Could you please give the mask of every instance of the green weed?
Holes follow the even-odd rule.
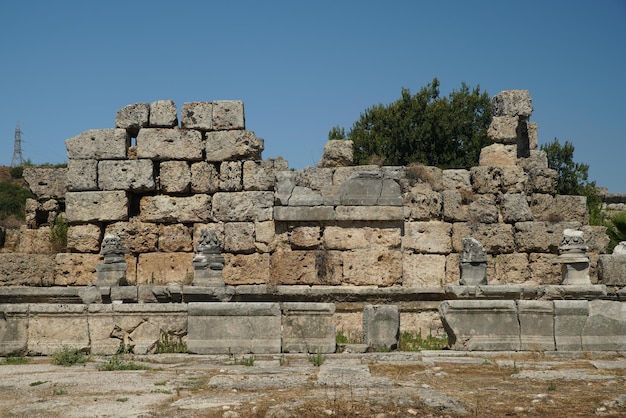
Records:
[[[52,363],[56,365],[66,366],[67,367],[78,364],[84,364],[89,360],[89,356],[84,353],[78,349],[73,348],[68,346],[62,346],[62,348],[52,354]]]
[[[187,353],[187,344],[183,341],[182,336],[177,336],[171,335],[166,332],[161,332],[161,337],[156,346],[156,354],[167,353]]]
[[[410,351],[433,350],[441,350],[448,347],[448,341],[447,336],[441,337],[429,335],[425,338],[422,337],[421,331],[416,333],[414,332],[405,331],[401,333],[399,343],[399,351]]]
[[[309,362],[315,366],[316,367],[318,367],[322,365],[326,359],[326,355],[325,357],[319,350],[313,355],[309,355],[308,358]]]
[[[5,358],[1,363],[0,361],[0,365],[20,365],[25,364],[29,362],[29,358],[22,356],[10,356]]]
[[[125,360],[117,355],[113,355],[115,356],[110,357],[107,362],[97,366],[98,371],[117,371],[140,370],[147,370],[151,369],[150,367],[130,361]]]

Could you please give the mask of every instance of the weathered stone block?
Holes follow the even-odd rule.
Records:
[[[299,186],[295,186],[292,191],[288,202],[289,206],[319,206],[323,204],[324,200],[322,195],[320,191],[313,190],[307,187]]]
[[[404,219],[404,209],[400,206],[336,206],[334,219],[338,221],[399,221]]]
[[[442,192],[443,216],[444,221],[453,222],[465,222],[469,220],[469,210],[468,206],[463,204],[463,199],[460,190],[446,190]]]
[[[404,206],[405,218],[409,220],[424,221],[435,219],[440,219],[442,212],[442,205],[443,199],[441,193],[426,189],[422,187],[414,186],[406,193],[404,193]],[[452,192],[460,193],[456,190]]]
[[[503,166],[499,168],[502,170],[502,189],[504,193],[520,193],[525,192],[526,188],[526,184],[528,180],[528,176],[525,170],[521,167],[516,165],[517,166]]]
[[[226,285],[241,285],[266,284],[270,283],[270,253],[261,254],[257,253],[251,254],[224,254],[225,260],[225,264],[223,272],[223,278]]]
[[[214,165],[205,161],[191,163],[191,193],[202,193],[213,194],[219,190],[219,174]]]
[[[212,130],[234,130],[245,129],[244,105],[243,101],[235,100],[220,100],[213,102],[213,108],[212,115],[213,119],[212,126]]]
[[[336,346],[336,328],[332,318],[335,311],[335,305],[331,303],[314,303],[292,302],[285,302],[281,304],[282,310],[282,351],[289,353],[334,353]]]
[[[503,170],[501,167],[485,166],[480,166],[470,168],[470,175],[473,191],[479,194],[488,194],[500,193],[502,185]]]
[[[78,304],[33,304],[29,305],[28,342],[27,350],[29,355],[50,355],[66,347],[70,347],[79,350],[88,350],[90,345],[87,313],[86,312],[86,305]]]
[[[153,165],[151,160],[145,159],[139,160],[103,160],[98,163],[98,185],[101,190],[120,190],[129,191],[137,193],[143,193],[151,191],[155,189],[155,183],[153,173]]]
[[[479,241],[483,246],[486,252],[489,254],[512,253],[515,249],[515,242],[513,236],[513,229],[512,225],[499,223],[495,224],[484,224],[454,223],[452,229],[452,243],[453,251],[458,252],[462,252],[462,242],[463,238],[472,237]]]
[[[356,176],[345,181],[340,187],[340,201],[342,205],[349,206],[371,206],[375,205],[394,206],[401,206],[403,202],[400,186],[395,180],[383,177],[383,175],[378,173],[360,173]]]
[[[118,222],[108,225],[105,230],[105,234],[112,234],[118,236],[124,245],[133,253],[156,252],[158,247],[159,231],[159,227],[153,223],[142,222],[136,218],[132,218],[127,222]]]
[[[426,254],[417,254],[405,253],[402,258],[403,266],[403,270],[402,287],[442,287],[445,280],[446,259],[446,255]]]
[[[452,229],[452,224],[438,221],[430,222],[406,222],[404,236],[402,242],[402,246],[404,250],[412,250],[421,253],[425,253],[446,254],[452,251],[451,237]]]
[[[589,302],[586,300],[554,300],[554,333],[556,348],[557,351],[582,351],[582,332],[589,314]]]
[[[339,167],[352,166],[353,162],[353,141],[349,140],[329,140],[324,146],[323,154],[318,166],[321,167]]]
[[[526,351],[556,351],[554,336],[554,306],[552,301],[521,300],[517,300],[518,313],[520,326],[520,349]]]
[[[84,192],[67,192],[65,196],[66,202],[66,217],[69,223],[107,222],[127,220],[129,203],[126,192],[122,191],[86,191]]]
[[[527,193],[540,193],[553,194],[555,193],[558,180],[558,172],[549,168],[534,167],[528,171]]]
[[[253,131],[241,130],[234,130],[232,131],[215,131],[206,133],[206,142],[205,149],[207,161],[219,162],[233,160],[262,160],[261,155],[264,148],[264,141],[256,136]]]
[[[490,284],[520,284],[525,282],[531,278],[531,273],[528,256],[526,253],[513,253],[511,254],[499,254],[494,257],[490,257],[489,263],[494,268],[494,273],[490,280]]]
[[[327,168],[305,167],[305,168],[295,173],[296,180],[296,185],[309,188],[320,191],[327,185],[333,184],[333,169]],[[356,176],[360,175],[361,171],[357,171],[355,175]]]
[[[507,90],[499,93],[492,97],[491,102],[491,112],[492,116],[508,116],[512,117],[517,116],[524,119],[528,118],[532,113],[533,109],[530,94],[528,90]]]
[[[17,231],[17,241],[14,251],[18,253],[33,254],[43,254],[56,252],[56,249],[52,246],[50,241],[51,233],[51,228],[48,226],[41,226],[36,229],[29,229],[23,226]]]
[[[508,351],[516,351],[520,349],[520,326],[517,315],[517,307],[514,300],[449,300],[441,303],[439,309],[443,325],[447,332],[450,347],[456,350],[481,351],[503,350]]]
[[[96,279],[96,265],[102,262],[102,257],[98,254],[58,253],[55,258],[54,279],[54,284],[58,286],[84,286],[90,283],[95,283]]]
[[[273,208],[273,218],[277,221],[324,221],[335,220],[336,218],[335,210],[332,206],[300,207],[295,206],[291,207],[279,206]]]
[[[315,251],[279,251],[271,254],[270,276],[273,283],[286,284],[305,284],[309,285],[322,284],[337,284],[339,283],[325,282],[327,278],[318,276],[318,262]]]
[[[398,248],[401,244],[401,229],[399,225],[390,224],[392,225],[381,226],[376,228],[368,227],[350,227],[328,226],[324,227],[324,236],[323,234],[324,245],[325,249],[342,250],[346,250],[375,247]]]
[[[196,129],[204,131],[213,129],[213,103],[209,102],[187,102],[189,103],[184,103],[181,112],[181,127],[189,129]]]
[[[482,148],[479,157],[479,166],[493,166],[500,167],[504,166],[515,165],[517,161],[517,145],[508,145],[496,143]]]
[[[443,185],[444,189],[452,189],[471,190],[472,186],[471,187],[470,173],[468,170],[462,169],[448,169],[443,171]]]
[[[245,192],[225,193],[216,193],[213,197],[213,213],[216,219],[220,221],[226,222],[265,221],[272,220],[272,214],[274,197],[273,193],[269,191],[243,191]]]
[[[226,161],[221,163],[220,167],[219,180],[219,189],[222,191],[227,191],[234,192],[241,191],[243,186],[242,183],[242,163],[239,161]]]
[[[271,160],[253,161],[244,161],[243,166],[243,186],[244,190],[257,191],[273,191],[276,180],[275,171],[276,173],[275,162],[276,160],[269,159]]]
[[[97,180],[98,168],[98,161],[94,159],[89,159],[81,160],[69,159],[67,167],[67,191],[84,191],[97,190],[98,188]]]
[[[27,352],[28,334],[28,309],[29,305],[25,304],[0,304],[0,355],[4,356],[17,355],[23,355]]]
[[[612,351],[623,352],[626,348],[626,303],[617,301],[591,300],[588,305],[589,309],[589,314],[586,322],[582,330],[582,349],[586,351]]]
[[[178,160],[197,161],[202,160],[203,154],[203,146],[202,135],[198,130],[186,129],[144,128],[138,133],[136,151],[138,159],[164,160]]]
[[[126,129],[134,137],[142,127],[147,127],[150,117],[150,107],[149,103],[137,103],[128,105],[117,111],[115,122],[116,128]]]
[[[536,122],[532,122],[526,121],[527,128],[529,140],[529,147],[531,151],[536,150],[538,147],[538,125]]]
[[[251,253],[256,250],[254,237],[255,229],[253,222],[229,222],[224,225],[225,238],[223,247],[224,251],[234,253]]]
[[[188,323],[188,352],[199,354],[242,354],[255,353],[272,354],[281,352],[281,315],[279,303],[246,302],[210,303],[190,302],[188,310],[189,314]]]
[[[478,195],[469,205],[469,212],[470,222],[488,224],[497,223],[499,220],[499,209],[494,195],[488,194],[483,195]]]
[[[295,171],[277,171],[276,174],[275,197],[276,206],[277,205],[287,206],[292,193],[296,185],[297,180]]]
[[[30,285],[40,286],[45,285],[49,285],[53,283],[55,266],[54,255],[44,254],[3,253],[0,253],[0,282],[3,286]]]
[[[67,249],[74,252],[85,253],[97,253],[100,249],[100,243],[102,236],[102,232],[99,225],[91,224],[85,224],[81,225],[73,225],[68,228],[67,237]]]
[[[159,163],[160,190],[164,193],[169,194],[184,194],[190,192],[191,178],[191,173],[189,165],[186,161],[164,161]]]
[[[529,256],[529,265],[531,272],[531,282],[536,284],[549,285],[559,284],[562,280],[561,273],[561,266],[552,262],[557,254],[531,253]]]
[[[503,221],[507,223],[512,223],[529,221],[533,221],[533,215],[528,204],[526,196],[520,193],[506,193],[502,196],[501,205],[501,210]]]
[[[177,197],[161,195],[153,196],[143,196],[140,201],[140,210],[139,219],[143,222],[178,223],[208,222],[211,218],[211,197],[203,194],[197,194],[189,197]]]
[[[75,159],[94,159],[98,160],[107,159],[126,159],[128,149],[130,145],[130,137],[125,129],[102,129],[100,130],[89,130],[69,139],[65,141],[68,157],[70,160]]]
[[[265,221],[261,222],[255,222],[255,244],[257,251],[263,253],[273,251],[276,249],[276,242],[278,234],[276,232],[276,227],[274,221]]]
[[[44,199],[63,199],[67,188],[67,168],[46,168],[26,167],[23,171],[23,179],[27,182],[30,189],[37,197],[39,200]]]
[[[400,332],[400,317],[398,305],[365,305],[363,313],[363,340],[366,345],[375,349],[392,350],[398,348]]]
[[[373,248],[369,249],[359,249],[348,252],[343,252],[341,255],[343,263],[343,283],[355,285],[370,285],[383,287],[401,283],[402,275],[402,254],[399,250],[395,250],[383,248]]]
[[[598,278],[600,283],[607,285],[626,285],[626,254],[603,254],[599,256],[598,265]]]
[[[153,127],[172,128],[178,126],[177,109],[175,103],[171,100],[160,100],[151,103],[150,108],[149,126]]]
[[[181,284],[191,284],[193,277],[193,271],[192,260],[194,255],[191,253],[172,253],[159,252],[155,253],[147,253],[139,254],[137,264],[137,285],[147,284],[158,285]]]
[[[293,229],[291,233],[289,238],[292,249],[296,250],[300,250],[313,249],[319,248],[321,241],[321,231],[319,226],[301,226]]]
[[[517,251],[531,253],[531,252],[542,253],[548,252],[556,254],[562,239],[564,229],[576,229],[581,225],[576,222],[561,222],[557,223],[545,222],[519,222],[515,224],[515,241],[517,245]]]
[[[487,131],[487,135],[494,143],[513,144],[517,143],[517,129],[519,121],[519,116],[494,116]]]
[[[161,252],[189,252],[193,251],[192,232],[191,228],[182,224],[174,224],[170,225],[159,225],[158,247]]]

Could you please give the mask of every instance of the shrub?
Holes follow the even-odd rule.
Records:
[[[175,336],[171,335],[166,332],[161,332],[161,337],[156,346],[156,354],[165,353],[187,353],[187,344],[183,341],[181,336]]]
[[[50,243],[52,248],[54,252],[59,253],[65,252],[67,248],[67,237],[69,226],[68,222],[66,220],[63,216],[57,216],[51,228],[50,237]]]
[[[139,370],[149,370],[151,367],[144,365],[140,364],[130,361],[124,360],[124,358],[118,355],[113,355],[115,356],[110,357],[107,362],[97,366],[98,371],[116,371]]]
[[[23,177],[23,173],[24,167],[22,166],[17,166],[15,167],[11,167],[10,172],[10,174],[11,178],[16,179],[20,179]]]
[[[87,355],[78,349],[73,348],[68,346],[63,346],[61,349],[52,354],[52,363],[56,365],[67,366],[71,366],[77,364],[82,364],[86,363],[90,359]]]
[[[28,190],[18,185],[5,182],[0,182],[0,219],[4,219],[12,215],[21,220],[25,220],[25,203],[28,198],[34,198],[34,195]]]

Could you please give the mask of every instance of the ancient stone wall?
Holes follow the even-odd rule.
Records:
[[[488,279],[490,284],[554,284],[561,281],[560,265],[553,264],[565,228],[581,229],[589,246],[592,281],[597,282],[596,262],[608,242],[604,228],[589,226],[585,197],[555,195],[557,172],[548,168],[546,154],[537,149],[537,125],[529,121],[533,106],[528,91],[516,90],[499,93],[492,100],[493,120],[488,133],[494,144],[482,149],[479,166],[466,170],[413,165],[406,167],[350,166],[349,141],[329,141],[320,165],[293,172],[282,158],[262,160],[263,141],[246,128],[242,101],[184,103],[179,120],[176,105],[170,101],[134,104],[117,111],[115,129],[90,130],[67,140],[68,167],[48,176],[25,170],[25,176],[39,199],[28,211],[31,229],[44,223],[64,209],[69,224],[67,253],[57,254],[48,277],[39,277],[36,284],[83,285],[95,280],[95,265],[101,262],[100,244],[105,233],[117,234],[131,251],[126,256],[129,284],[190,284],[193,277],[192,260],[199,230],[207,226],[220,238],[226,263],[223,272],[225,284],[393,286],[441,288],[459,280],[459,262],[463,238],[474,237],[484,246],[488,256]],[[58,183],[64,175],[67,193],[50,193],[49,187],[37,188],[37,184]],[[4,283],[16,283],[9,268],[0,267]]]

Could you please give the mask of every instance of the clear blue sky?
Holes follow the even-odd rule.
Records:
[[[437,76],[444,96],[465,82],[471,87],[478,85],[491,95],[510,89],[529,89],[535,106],[531,119],[539,124],[539,143],[568,140],[575,145],[575,161],[590,164],[590,178],[614,193],[626,193],[626,0],[563,1],[369,1],[365,0],[267,1],[18,1],[3,1],[0,11],[0,165],[11,165],[15,125],[18,120],[23,132],[23,156],[36,164],[66,162],[65,140],[88,129],[113,128],[116,111],[127,104],[172,98],[181,110],[183,102],[234,99],[245,101],[246,127],[265,140],[264,158],[283,156],[296,169],[317,164],[330,129],[337,124],[348,129],[366,107],[396,101],[403,86],[416,92]]]

